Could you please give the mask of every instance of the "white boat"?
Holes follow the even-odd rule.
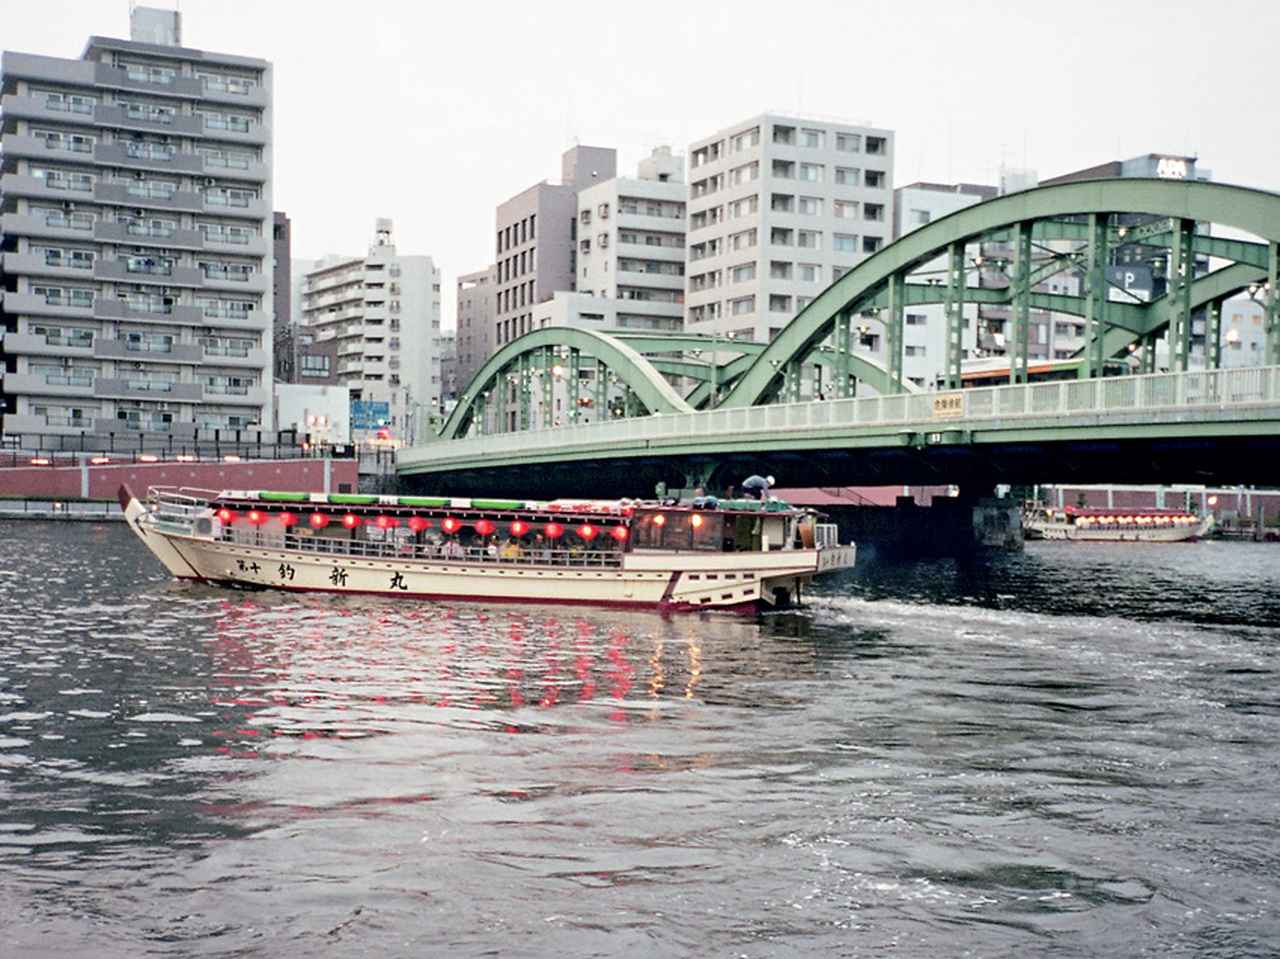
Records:
[[[1027,509],[1023,517],[1024,536],[1028,539],[1059,540],[1090,542],[1142,542],[1163,543],[1195,541],[1208,535],[1214,524],[1212,513],[1202,517],[1181,510],[1071,507],[1051,508],[1036,504]]]
[[[773,500],[694,501],[700,505],[618,500],[533,502],[518,500],[151,488],[144,502],[122,486],[119,497],[128,524],[169,571],[178,578],[238,587],[495,602],[574,603],[684,610],[713,609],[757,610],[795,603],[815,575],[853,566],[855,546],[838,544],[834,524],[820,523],[816,514]]]

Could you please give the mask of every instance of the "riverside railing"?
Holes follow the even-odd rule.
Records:
[[[945,391],[790,403],[633,418],[520,432],[491,434],[409,448],[401,452],[400,466],[430,461],[553,448],[610,446],[615,443],[831,428],[922,425],[932,431],[964,427],[976,421],[1011,420],[1088,415],[1117,418],[1145,412],[1207,410],[1280,404],[1280,366],[1059,381]]]

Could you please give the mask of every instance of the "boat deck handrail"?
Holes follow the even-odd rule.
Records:
[[[464,547],[458,544],[436,544],[386,540],[378,541],[321,536],[252,532],[234,527],[224,527],[221,532],[221,542],[243,546],[294,551],[338,557],[390,559],[405,561],[477,564],[492,566],[536,566],[621,568],[623,557],[622,550],[578,549],[524,548],[514,554],[483,547]]]

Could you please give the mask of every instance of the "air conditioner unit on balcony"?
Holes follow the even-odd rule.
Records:
[[[203,182],[206,187],[213,186],[216,184],[216,179],[211,177],[206,177]]]

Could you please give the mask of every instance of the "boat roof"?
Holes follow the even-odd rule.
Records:
[[[557,499],[551,501],[434,496],[406,496],[348,493],[312,493],[299,491],[249,490],[223,490],[213,501],[220,503],[238,503],[249,502],[285,505],[333,506],[351,509],[372,508],[422,509],[459,511],[556,513],[577,515],[628,516],[638,510],[712,510],[720,512],[796,512],[795,508],[782,500],[722,499],[709,498],[705,505],[695,506],[688,500],[672,504],[655,501],[624,499],[605,500]]]

